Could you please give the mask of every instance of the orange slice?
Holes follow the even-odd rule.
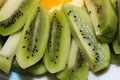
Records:
[[[73,0],[40,0],[40,2],[44,4],[47,9],[48,10],[49,10],[55,6],[62,4],[64,2],[71,2]]]

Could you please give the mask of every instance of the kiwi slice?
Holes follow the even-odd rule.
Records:
[[[0,41],[1,47],[2,45],[0,52],[0,70],[1,70],[8,74],[10,71],[13,58],[15,56],[15,52],[17,48],[17,45],[19,41],[19,39],[21,32],[16,32],[18,33],[15,33],[11,35],[7,38],[7,40],[1,36],[2,39],[1,41],[0,39]],[[6,40],[6,42],[2,41],[3,40]]]
[[[66,19],[63,13],[60,11],[55,10],[55,12],[54,10],[51,14],[50,12],[50,30],[48,43],[44,58],[44,63],[47,69],[50,73],[54,73],[58,72],[63,69],[65,68],[68,58],[69,54],[70,46],[70,31],[67,20]]]
[[[83,54],[79,48],[78,47],[75,41],[74,40],[73,38],[71,46],[70,54],[69,58],[68,63],[65,69],[57,73],[57,77],[61,80],[87,80],[87,76],[88,76],[89,69],[84,58]]]
[[[14,53],[17,48],[18,44],[20,39],[21,31],[15,33],[11,35],[10,35],[4,44],[1,50],[0,49],[0,54],[7,57],[12,56],[14,56],[16,54]]]
[[[21,29],[24,25],[27,20],[29,15],[33,10],[33,8],[37,6],[39,2],[39,0],[18,0],[20,1],[12,0],[7,0],[6,4],[4,5],[0,12],[0,34],[4,36],[11,34]],[[18,3],[19,5],[17,8],[11,5],[17,5]],[[20,3],[21,3],[23,4],[20,5]],[[11,14],[11,15],[8,14],[12,13]]]
[[[85,3],[87,7],[88,11],[90,15],[95,29],[95,33],[98,40],[102,42],[105,42],[110,43],[112,40],[116,32],[118,19],[117,20],[117,16],[113,8],[112,7],[110,0],[85,0]]]
[[[120,54],[120,44],[118,40],[119,39],[114,39],[116,40],[113,40],[112,44],[114,52],[116,53],[114,54]]]
[[[20,41],[18,47],[18,48],[16,52],[16,57],[17,61],[20,66],[20,67],[24,69],[33,65],[39,61],[42,57],[44,53],[47,46],[48,39],[50,26],[49,25],[49,20],[47,12],[45,8],[41,3],[40,5],[37,9],[36,7],[33,12],[27,21],[27,23],[26,23],[21,35]]]
[[[47,73],[47,70],[43,62],[43,60],[40,60],[40,61],[31,67],[27,69],[30,74],[37,75],[41,75]]]
[[[11,69],[11,63],[12,65],[13,56],[7,57],[0,55],[0,70],[1,70],[6,73],[9,74],[9,73]]]
[[[117,0],[111,0],[112,6],[115,12],[116,12],[117,8]]]
[[[24,74],[29,75],[27,74],[32,75],[41,75],[46,73],[47,71],[47,70],[44,65],[43,60],[41,60],[34,65],[26,69],[22,69],[18,64],[16,59],[14,59],[12,63],[12,70],[21,74]]]
[[[70,25],[70,27],[72,34],[76,41],[79,47],[84,54],[87,61],[91,70],[95,72],[99,71],[109,66],[110,60],[110,50],[108,44],[104,43],[99,43],[96,38],[95,36],[95,32],[93,28],[92,22],[88,13],[87,14],[87,10],[83,7],[81,8],[65,3],[62,6],[62,10],[66,16],[69,21]]]
[[[120,9],[119,11],[120,5],[120,1],[119,0],[115,3],[118,3],[116,5],[117,9],[116,7],[117,11],[116,10],[118,18],[118,23],[117,27],[116,34],[112,42],[112,46],[115,53],[116,54],[120,54]]]

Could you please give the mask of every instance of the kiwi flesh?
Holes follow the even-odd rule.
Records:
[[[87,61],[90,68],[93,72],[96,72],[101,70],[109,66],[110,60],[110,50],[108,44],[104,43],[99,43],[96,38],[95,36],[95,32],[93,28],[92,22],[88,13],[87,14],[87,10],[83,7],[81,8],[65,3],[62,6],[62,10],[66,16],[66,17],[68,20],[70,24],[70,29],[74,39],[75,39],[76,42],[79,47],[83,53]]]
[[[94,25],[96,37],[97,37],[98,41],[103,42],[105,42],[110,43],[112,40],[116,32],[118,19],[116,14],[113,8],[110,0],[85,0],[85,5],[86,3],[87,8],[92,20],[93,25]]]
[[[60,71],[64,69],[66,65],[68,59],[70,47],[70,31],[67,20],[66,19],[64,15],[61,11],[56,10],[51,13],[50,14],[50,30],[48,43],[46,51],[43,59],[44,61],[45,66],[50,73],[55,73]]]
[[[8,38],[7,37],[0,36],[2,37],[0,39],[1,39],[0,42],[1,47],[0,52],[0,70],[1,70],[6,73],[9,74],[9,73],[11,69],[12,62],[14,55],[15,57],[15,52],[17,48],[17,44],[19,40],[20,34],[20,32],[16,32],[18,33],[15,33],[9,36]],[[8,39],[6,40],[6,38]]]
[[[10,35],[11,34],[19,30],[23,27],[26,22],[28,18],[30,13],[33,11],[34,7],[37,7],[39,2],[39,0],[23,0],[22,4],[16,9],[15,10],[11,15],[4,19],[4,16],[6,16],[11,13],[5,13],[7,12],[9,8],[8,7],[6,11],[6,7],[5,10],[3,6],[3,11],[1,8],[1,14],[0,18],[1,16],[0,27],[0,34],[4,36]],[[15,4],[13,0],[13,3],[10,5],[14,5]],[[12,0],[8,0],[9,4]],[[19,0],[18,2],[20,2]],[[3,16],[2,14],[3,12]],[[12,13],[12,10],[11,11]]]
[[[117,0],[111,0],[111,3],[114,10],[116,13],[117,7]]]
[[[112,46],[115,54],[120,54],[120,9],[119,11],[120,5],[120,1],[118,0],[117,0],[116,4],[117,3],[116,5],[117,9],[116,7],[117,11],[116,10],[118,18],[118,23],[117,27],[116,34],[112,42]]]
[[[12,70],[21,74],[29,75],[27,74],[32,75],[41,75],[46,73],[47,71],[47,70],[44,65],[43,60],[41,60],[34,65],[29,67],[30,68],[24,69],[22,69],[18,64],[16,59],[14,59],[12,63]]]
[[[113,49],[115,53],[116,54],[120,54],[120,44],[118,40],[118,39],[115,38],[112,43]]]
[[[23,29],[20,39],[17,51],[16,52],[16,59],[20,67],[24,69],[29,67],[33,65],[39,61],[43,56],[44,53],[47,46],[48,39],[50,26],[49,25],[49,21],[48,14],[44,6],[44,5],[41,4],[36,8],[34,10],[27,21],[24,28]]]
[[[4,44],[1,50],[0,49],[0,54],[7,57],[12,56],[16,55],[15,54],[15,50],[16,50],[20,39],[21,31],[17,32],[13,34],[10,35]]]
[[[88,76],[89,69],[87,65],[83,55],[81,51],[75,42],[74,38],[72,41],[70,53],[69,60],[68,58],[68,63],[65,69],[59,72],[58,72],[56,76],[61,80],[87,80],[87,76]]]
[[[9,73],[11,69],[12,62],[13,58],[13,56],[7,57],[0,55],[0,70],[1,70],[6,73],[9,74]]]

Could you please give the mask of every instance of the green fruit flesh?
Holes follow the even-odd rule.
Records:
[[[90,14],[95,30],[96,35],[98,40],[102,42],[105,42],[110,43],[112,40],[115,34],[117,27],[117,20],[118,22],[117,16],[111,5],[111,4],[110,0],[85,0],[85,3],[87,7],[88,11]]]
[[[111,3],[114,10],[116,13],[117,7],[117,0],[111,0]]]
[[[12,70],[21,74],[23,74],[27,75],[25,74],[29,75],[27,74],[32,75],[30,74],[35,75],[41,75],[46,73],[47,71],[43,63],[43,60],[41,60],[34,65],[26,69],[22,69],[18,64],[16,60],[17,59],[14,59],[12,65]]]
[[[32,11],[34,10],[32,9],[38,5],[38,0],[27,0],[27,2],[23,5],[25,6],[23,6],[15,12],[14,13],[13,15],[12,15],[7,19],[0,22],[0,34],[4,36],[6,36],[15,32],[19,30],[23,27],[27,20],[29,15],[31,12]]]
[[[117,0],[117,9],[118,21],[118,25],[117,36],[118,42],[120,45],[120,0]]]
[[[114,52],[116,53],[114,54],[120,54],[120,45],[117,39],[115,39],[112,44]]]
[[[109,66],[110,58],[110,53],[109,46],[106,44],[99,43],[96,39],[92,24],[91,20],[85,8],[79,8],[65,3],[64,5],[63,3],[62,10],[65,14],[69,21],[70,25],[70,27],[72,34],[76,41],[79,47],[84,54],[86,59],[87,59],[90,69],[92,69],[92,71],[96,72],[101,70]],[[105,63],[107,64],[104,64]]]
[[[15,52],[17,48],[17,46],[16,46],[18,42],[17,40],[19,40],[20,34],[19,36],[20,32],[18,32],[14,34],[9,36],[7,39],[7,40],[4,38],[6,37],[0,37],[3,39],[1,40],[0,40],[1,47],[0,52],[0,70],[1,70],[6,73],[9,74],[9,73],[11,69],[12,62],[14,55],[15,57]],[[6,40],[5,42],[3,41],[2,40]],[[15,41],[16,39],[17,43]],[[11,39],[10,40],[10,38],[11,38]],[[13,43],[14,43],[14,44],[13,45]],[[7,51],[8,51],[8,52],[7,53]],[[9,55],[9,56],[8,57],[8,55]]]
[[[50,73],[55,73],[65,68],[69,54],[70,44],[70,30],[68,24],[68,22],[67,22],[65,17],[63,13],[59,11],[56,10],[50,14],[50,28],[49,39],[47,49],[45,53],[44,59],[44,63],[47,69]]]
[[[0,22],[1,22],[8,19],[12,16],[18,11],[16,10],[20,10],[22,6],[23,6],[30,0],[18,0],[20,1],[12,0],[7,0],[7,1],[3,7],[1,8],[0,13]],[[13,6],[13,4],[14,4],[14,5]],[[9,13],[9,14],[8,15],[8,13]]]
[[[47,71],[46,67],[44,65],[43,61],[39,61],[39,62],[27,69],[30,74],[38,75],[45,74]]]
[[[86,61],[85,61],[82,53],[76,44],[74,40],[72,40],[71,49],[69,58],[68,63],[65,69],[57,73],[57,77],[61,80],[87,80],[87,76],[88,76],[89,69],[86,63]]]
[[[11,70],[11,66],[13,58],[13,56],[7,57],[3,57],[5,56],[0,55],[0,70],[1,70],[6,73],[9,74],[10,70]]]
[[[28,19],[26,24],[22,32],[20,40],[16,54],[16,58],[18,63],[20,66],[20,67],[24,69],[33,65],[39,61],[43,56],[44,53],[47,46],[48,37],[49,33],[49,21],[47,12],[45,8],[41,3],[40,6],[34,10],[29,19]]]
[[[22,31],[17,32],[9,36],[7,40],[4,44],[1,50],[0,49],[0,54],[7,57],[12,56],[16,55],[15,54],[15,50],[16,51],[20,38],[21,32]],[[14,43],[14,44],[13,45],[13,43]]]

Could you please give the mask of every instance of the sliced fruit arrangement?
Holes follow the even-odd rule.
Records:
[[[25,25],[21,35],[20,40],[17,51],[16,52],[16,57],[17,61],[21,68],[25,69],[26,68],[33,65],[41,59],[44,53],[47,46],[49,31],[49,21],[47,12],[45,8],[41,3],[40,6],[36,8],[35,9],[27,21]]]
[[[65,68],[68,58],[69,54],[70,44],[70,33],[69,24],[68,26],[67,21],[63,13],[59,11],[56,10],[50,14],[50,28],[49,39],[47,47],[44,58],[44,62],[46,67],[49,72],[54,73],[55,73]]]
[[[81,8],[81,9],[77,7],[73,6],[69,4],[63,4],[62,9],[62,10],[65,14],[69,21],[72,34],[81,50],[84,54],[88,62],[90,69],[91,69],[95,72],[100,71],[98,70],[104,69],[104,68],[109,66],[110,58],[110,53],[109,46],[105,43],[106,44],[100,43],[96,40],[95,34],[94,32],[92,23],[90,18],[85,8]],[[105,63],[107,64],[104,64]]]
[[[119,0],[84,0],[85,4],[75,6],[75,3],[69,3],[73,0],[18,0],[20,1],[14,0],[5,0],[4,4],[0,10],[0,70],[8,74],[13,71],[23,74],[41,75],[47,73],[55,75],[58,79],[63,80],[87,80],[88,76],[88,72],[91,71],[94,73],[98,72],[104,69],[108,68],[111,63],[114,64],[120,63],[120,33],[119,27],[120,21],[120,4]],[[56,5],[60,5],[58,10],[56,9]],[[45,5],[50,2],[52,4]]]
[[[21,29],[24,25],[29,15],[33,10],[33,8],[37,6],[38,4],[38,0],[18,0],[20,1],[14,0],[7,0],[3,7],[1,8],[0,13],[0,34],[4,36],[9,35]]]
[[[88,11],[90,15],[95,29],[95,33],[97,37],[98,40],[102,42],[105,42],[110,43],[112,40],[116,32],[117,27],[117,23],[118,19],[117,21],[117,16],[111,4],[111,1],[109,0],[85,0],[85,3],[87,7]]]
[[[57,72],[57,77],[61,80],[87,80],[87,76],[88,76],[89,69],[84,58],[83,54],[77,45],[74,39],[72,41],[71,47],[70,54],[66,68],[58,73]]]

